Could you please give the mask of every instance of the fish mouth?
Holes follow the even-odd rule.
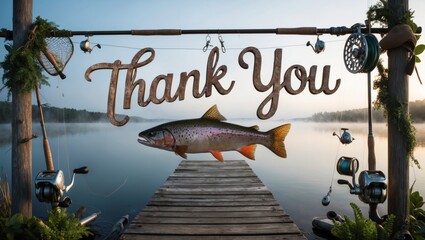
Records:
[[[151,146],[155,144],[153,140],[150,139],[145,137],[146,136],[140,135],[139,134],[139,138],[136,140],[140,143],[144,145],[146,145]]]

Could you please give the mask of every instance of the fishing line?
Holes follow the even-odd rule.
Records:
[[[87,182],[86,180],[87,187],[88,186],[91,193],[92,194],[96,196],[99,196],[104,198],[108,198],[115,194],[118,191],[123,187],[126,185],[128,178],[128,176],[126,176],[126,177],[122,183],[111,192],[107,194],[99,193],[98,194],[95,190],[94,192],[93,189]]]
[[[72,171],[71,171],[69,155],[68,142],[67,126],[65,116],[65,108],[61,108],[61,115],[62,113],[61,122],[61,127],[63,131],[63,139],[64,143],[63,143],[65,154],[63,155],[67,156],[65,160],[66,160],[67,167],[67,171],[70,177],[71,175],[72,177]],[[59,80],[57,83],[56,89],[59,89],[55,92],[57,92],[58,98],[59,99],[63,100],[64,98],[64,94],[62,90],[60,85],[61,83]],[[58,167],[60,164],[60,157],[59,152],[60,154],[60,148],[59,139],[61,138],[58,138]],[[62,97],[62,98],[60,97],[61,95]],[[59,166],[58,169],[60,169]]]
[[[128,177],[127,175],[123,183],[119,186],[113,191],[109,194],[104,197],[107,198],[111,196],[119,190],[127,183]]]
[[[337,119],[338,125],[339,123],[338,129],[340,129],[342,125],[342,111],[339,111],[339,115],[337,115]],[[337,149],[333,166],[334,166],[336,166],[336,162],[337,162],[340,150],[340,145],[342,145],[338,143]],[[344,97],[341,101],[342,96],[348,96],[344,93],[339,96],[340,99],[338,101],[340,104],[339,108],[342,108],[340,107],[344,101]],[[333,169],[331,184],[332,187],[332,184],[334,177],[336,169],[335,167]],[[346,89],[345,91],[347,91]]]
[[[57,138],[56,144],[57,143],[55,158],[52,159],[55,163],[57,167],[57,169],[61,169],[61,161],[60,159],[62,155],[60,153],[60,148],[61,146],[60,141],[61,137],[58,137]],[[69,152],[67,146],[68,146],[67,141],[67,133],[65,115],[65,109],[63,108],[60,110],[62,114],[62,123],[63,137],[64,141],[66,141],[65,146],[66,153],[70,153]],[[65,156],[68,156],[66,159],[67,161],[67,170],[69,177],[70,175],[71,177],[72,173],[70,166],[69,159],[69,154],[65,154]],[[59,80],[57,83],[56,89],[58,89],[58,91],[56,91],[57,95],[58,96],[62,96],[63,98],[63,92],[59,90],[61,89]],[[44,95],[40,91],[40,96],[43,101],[47,103],[49,102],[49,101],[45,95]],[[60,129],[58,127],[57,134],[59,136],[62,134],[62,132],[59,132]],[[60,97],[56,97],[55,99],[60,99]]]
[[[331,177],[329,189],[327,193],[322,199],[322,205],[325,206],[329,205],[330,201],[330,197],[332,190],[334,178],[335,177],[336,167],[335,167],[337,163],[338,157],[340,153],[340,145],[342,145],[338,142],[333,165],[332,166],[333,170],[332,171],[332,177]],[[337,113],[336,122],[339,124],[338,129],[340,129],[342,124],[341,122],[342,120],[342,111],[338,111]],[[340,107],[344,101],[343,102],[344,99],[340,100],[344,96],[346,96],[346,94],[342,94],[338,96],[341,98],[338,101],[339,105],[339,109]],[[349,90],[345,90],[345,92],[347,91]]]
[[[74,201],[73,199],[73,204],[76,205],[83,206],[86,213],[87,210],[92,210],[93,213],[96,213],[101,214],[102,212],[99,207],[98,209],[97,207],[91,205],[87,205],[87,204],[81,201]]]
[[[197,51],[201,51],[204,50],[200,47],[192,47],[194,48],[186,47],[151,47],[157,50],[182,50]],[[259,50],[264,50],[280,48],[302,47],[304,47],[307,45],[304,42],[303,44],[297,44],[278,46],[272,46],[258,47]],[[109,44],[102,43],[101,45],[110,47],[119,48],[129,49],[140,50],[140,47],[135,47],[119,45]],[[235,47],[226,47],[226,51],[229,50],[242,50],[245,48]],[[339,42],[346,41],[344,40],[330,40],[332,41],[327,41],[327,43]],[[72,43],[76,44],[80,43],[74,42]]]
[[[338,158],[340,150],[340,145],[342,145],[338,143],[337,146],[337,150],[335,156],[335,158],[333,166],[337,166],[336,165]],[[336,169],[337,168],[333,167],[332,176],[330,184],[330,190],[332,187],[333,182]],[[339,119],[337,120],[340,125],[339,128],[341,127],[341,122],[342,114],[342,110],[339,114]]]

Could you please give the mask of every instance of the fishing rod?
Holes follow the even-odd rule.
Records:
[[[338,27],[323,28],[311,27],[283,28],[255,29],[150,29],[128,30],[113,30],[91,31],[69,31],[69,37],[80,35],[86,36],[103,35],[122,35],[145,36],[175,36],[180,35],[203,34],[265,34],[288,35],[320,35],[324,34],[339,35],[351,34],[355,32],[356,28],[350,28],[343,26]],[[361,33],[367,33],[367,32],[379,34],[384,34],[388,33],[388,28],[372,28],[368,29],[364,28]],[[6,40],[13,40],[13,32],[9,30],[4,30],[0,32],[0,37],[6,38]],[[418,27],[417,33],[421,33],[422,28]],[[50,34],[53,38],[55,35],[55,31]]]
[[[50,146],[48,141],[46,129],[44,120],[44,116],[40,99],[40,96],[38,84],[37,84],[35,88],[37,103],[38,108],[39,112],[40,121],[43,137],[43,145],[45,160],[47,170],[52,171],[54,170],[54,168]]]

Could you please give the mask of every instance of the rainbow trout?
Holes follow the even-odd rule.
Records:
[[[218,161],[224,161],[221,151],[230,151],[234,150],[239,152],[246,157],[253,160],[255,159],[255,154],[256,144],[261,144],[268,148],[277,155],[285,159],[287,155],[285,148],[284,140],[290,129],[291,124],[285,124],[266,132],[260,132],[258,126],[246,127],[234,124],[222,122],[226,120],[219,112],[215,104],[201,118],[176,121],[165,123],[139,133],[139,137],[138,142],[148,146],[175,152],[177,154],[186,159],[188,153],[203,153],[210,152]]]

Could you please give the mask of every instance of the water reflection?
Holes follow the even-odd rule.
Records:
[[[140,131],[159,124],[159,122],[145,122],[143,123],[130,123],[122,127],[117,127],[108,123],[92,124],[47,124],[55,168],[64,170],[66,179],[69,180],[73,169],[86,165],[91,169],[88,175],[79,175],[69,195],[73,201],[70,211],[74,211],[81,206],[86,206],[87,214],[102,211],[96,222],[105,234],[122,215],[129,214],[131,219],[135,216],[181,161],[180,157],[170,152],[143,146],[137,142],[137,135]],[[337,173],[335,167],[337,159],[342,156],[356,157],[360,163],[360,171],[367,169],[367,123],[327,123],[293,122],[292,127],[285,141],[288,157],[284,159],[278,157],[263,146],[258,146],[256,152],[256,161],[246,160],[290,216],[309,238],[315,238],[311,229],[311,219],[316,216],[325,216],[327,211],[333,210],[342,215],[353,216],[349,203],[354,201],[367,215],[368,205],[361,203],[356,196],[350,195],[347,185],[337,185],[337,179],[351,179]],[[387,174],[387,137],[385,124],[374,124],[375,145],[377,168]],[[11,165],[10,141],[5,141],[10,130],[10,125],[0,125],[0,143],[0,165],[10,177]],[[34,124],[34,132],[40,133],[40,137],[33,140],[33,176],[45,168],[41,132],[37,124]],[[415,155],[424,166],[425,152],[425,124],[416,124],[417,138],[420,144],[415,151]],[[416,178],[415,189],[425,196],[425,172],[411,167],[410,182]],[[283,122],[251,120],[231,120],[230,122],[246,126],[258,124],[263,132]],[[352,135],[356,140],[348,145],[342,145],[332,133],[339,132],[341,127],[349,128]],[[44,203],[39,203],[34,196],[33,201],[34,215],[43,216],[50,206]],[[189,159],[195,159],[216,161],[210,154],[188,154]],[[321,199],[327,192],[332,184],[331,204],[326,207],[322,206]],[[224,152],[224,159],[246,159],[236,152]],[[382,214],[386,214],[386,204],[381,204],[378,209]]]

